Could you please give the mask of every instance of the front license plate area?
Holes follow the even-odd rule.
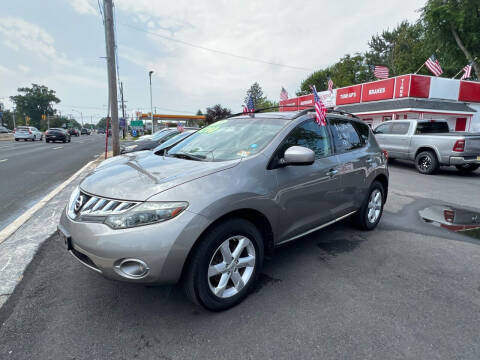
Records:
[[[64,244],[67,249],[67,251],[70,251],[72,248],[72,241],[71,237],[65,230],[60,227],[59,226],[57,231],[59,235],[60,239]]]

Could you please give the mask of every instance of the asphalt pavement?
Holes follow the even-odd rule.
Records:
[[[51,190],[68,178],[84,165],[98,156],[104,151],[105,143],[104,135],[95,134],[88,136],[71,137],[71,143],[46,143],[45,140],[32,142],[18,141],[20,142],[0,141],[0,230],[33,205]]]
[[[150,287],[107,280],[85,268],[67,254],[61,241],[55,235],[46,241],[26,271],[23,280],[0,311],[0,359],[11,359],[318,359],[479,359],[478,325],[480,321],[480,241],[423,222],[418,215],[419,210],[434,204],[454,204],[479,209],[479,200],[464,203],[464,199],[478,197],[479,172],[465,177],[448,170],[436,176],[419,175],[408,163],[392,163],[389,199],[380,226],[372,232],[358,232],[346,220],[276,250],[273,258],[267,261],[255,292],[237,307],[221,313],[211,313],[188,302],[178,286]],[[458,202],[452,201],[452,192],[457,194]]]

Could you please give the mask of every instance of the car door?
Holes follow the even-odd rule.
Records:
[[[337,155],[339,163],[340,191],[338,195],[342,200],[342,205],[339,209],[338,217],[342,216],[357,210],[363,200],[367,185],[366,182],[367,174],[371,171],[375,161],[375,154],[367,145],[370,132],[367,125],[355,121],[342,118],[331,117],[328,121],[328,125],[331,129],[335,153]]]
[[[391,123],[391,127],[388,135],[388,141],[390,150],[386,149],[389,153],[392,158],[407,159],[409,150],[411,137],[407,134],[409,133],[410,122],[401,121],[397,121],[397,120]]]
[[[391,123],[390,122],[381,124],[374,129],[375,138],[382,149],[387,150],[390,155],[391,150],[391,146],[389,142],[389,136],[391,128]]]
[[[277,182],[277,189],[274,199],[278,207],[279,242],[284,242],[296,237],[333,219],[334,215],[341,204],[337,194],[339,190],[340,181],[337,172],[338,162],[331,145],[330,136],[326,127],[318,125],[312,118],[298,125],[284,140],[275,153],[273,160],[282,158],[286,150],[292,146],[303,146],[309,148],[315,152],[316,156],[315,162],[311,165],[278,167],[273,169]]]

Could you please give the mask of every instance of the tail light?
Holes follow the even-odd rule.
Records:
[[[32,134],[32,132],[33,131],[29,130],[29,134]]]
[[[452,150],[455,152],[463,152],[464,150],[465,144],[465,140],[457,140],[454,145]]]
[[[15,135],[16,129],[16,128],[14,128],[13,132]]]
[[[388,162],[388,152],[386,150],[382,149],[383,154],[386,161],[387,160]]]
[[[49,132],[47,131],[45,131],[45,135],[48,135]]]

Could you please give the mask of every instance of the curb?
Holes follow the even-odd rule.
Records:
[[[104,154],[89,162],[44,197],[37,203],[19,217],[0,232],[0,310],[23,277],[23,273],[45,240],[49,238],[55,231],[61,214],[70,196],[71,191],[75,185],[104,159]]]

